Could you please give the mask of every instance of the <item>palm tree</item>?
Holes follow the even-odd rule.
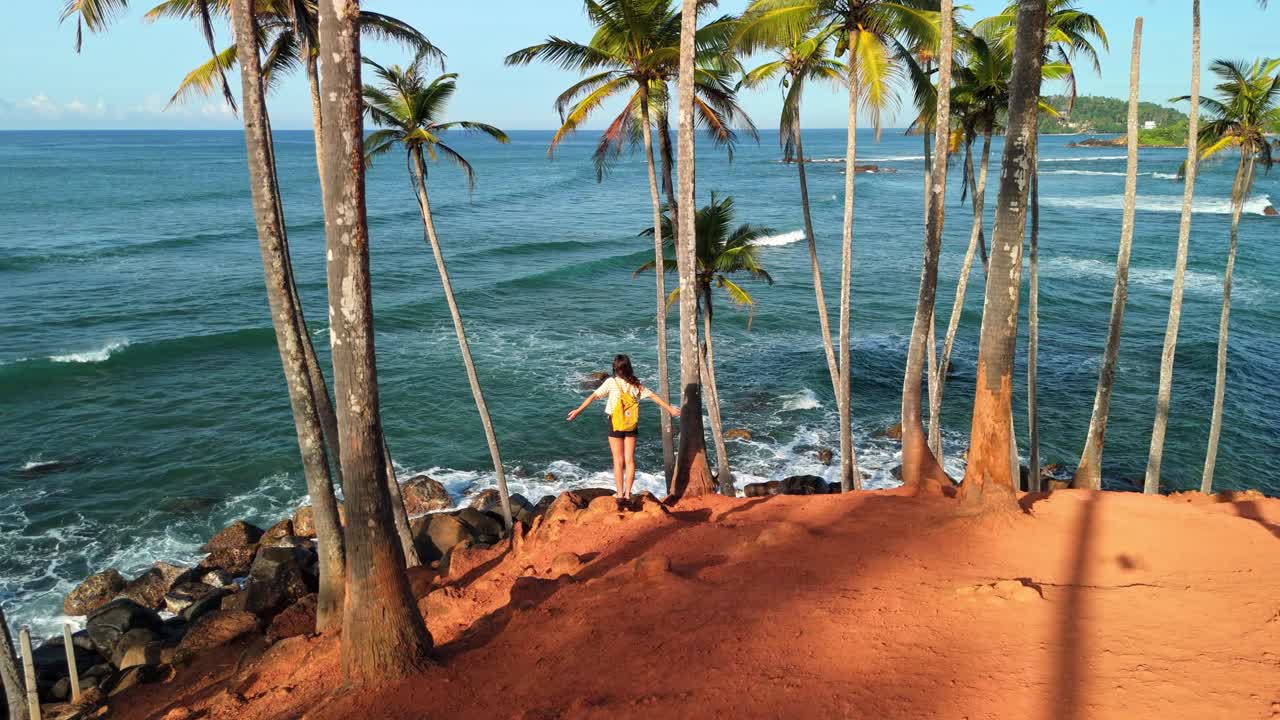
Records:
[[[323,131],[324,199],[329,306],[332,310],[330,328],[347,520],[346,524],[348,588],[342,632],[342,665],[345,682],[354,687],[387,682],[423,669],[432,642],[410,590],[403,553],[396,538],[389,491],[386,484],[385,451],[380,417],[369,266],[369,240],[365,206],[363,117],[358,3],[351,0],[320,0],[320,45],[325,48],[325,70],[321,78],[322,111],[327,119]]]
[[[706,457],[705,435],[702,419],[702,394],[701,363],[697,321],[697,281],[695,216],[692,212],[678,213],[678,207],[694,208],[695,156],[694,152],[695,106],[697,102],[695,86],[698,0],[682,0],[677,73],[678,192],[676,205],[678,221],[675,244],[679,277],[679,308],[681,378],[680,446],[677,465],[669,486],[673,498],[695,497],[711,493],[714,488]],[[655,260],[656,274],[662,275],[662,262]]]
[[[938,45],[937,0],[753,0],[739,22],[734,45],[748,51],[777,46],[815,26],[833,26],[837,41],[836,56],[849,52],[847,64],[848,109],[841,261],[841,286],[838,355],[840,375],[838,406],[840,418],[841,490],[859,489],[861,485],[853,447],[851,418],[850,309],[857,115],[860,102],[871,114],[873,125],[879,133],[881,113],[895,102],[891,84],[896,72],[890,58],[895,40],[905,47],[930,47]]]
[[[772,278],[759,263],[754,242],[772,233],[773,229],[745,224],[732,228],[736,207],[731,196],[718,201],[713,193],[710,203],[697,211],[695,219],[696,247],[696,280],[698,309],[703,321],[702,364],[702,379],[709,398],[708,409],[717,451],[718,483],[722,493],[732,495],[734,490],[720,415],[721,409],[715,375],[712,323],[714,312],[712,288],[721,289],[733,303],[754,309],[754,300],[746,290],[732,280],[731,276],[743,274],[772,284]],[[662,227],[667,249],[674,249],[674,230],[672,217],[669,213],[663,216]],[[662,265],[668,273],[677,270],[676,257],[668,256]],[[656,269],[656,262],[646,262],[634,274]],[[680,294],[677,288],[669,300],[674,302]],[[653,234],[652,229],[647,229],[641,234]]]
[[[26,694],[23,679],[19,672],[17,658],[7,622],[2,607],[0,607],[0,684],[7,702],[9,720],[28,720],[30,716],[26,703]]]
[[[1118,360],[1120,339],[1127,294],[1128,275],[1135,217],[1138,156],[1138,91],[1139,87],[1142,20],[1141,16],[1136,19],[1132,48],[1127,125],[1127,159],[1124,207],[1108,334],[1100,368],[1091,418],[1084,448],[1072,482],[1073,487],[1101,490],[1101,462],[1111,397]]]
[[[670,0],[617,0],[605,3],[585,2],[588,18],[597,29],[591,40],[585,44],[551,36],[545,42],[513,52],[505,59],[506,65],[524,65],[540,60],[587,75],[558,96],[555,106],[563,122],[547,150],[552,155],[563,139],[573,133],[611,97],[629,93],[625,106],[602,134],[594,156],[598,181],[603,179],[611,161],[617,158],[624,145],[639,138],[643,143],[649,179],[653,223],[655,263],[662,260],[661,208],[651,127],[656,121],[663,150],[664,175],[671,171],[669,140],[666,119],[668,111],[668,81],[675,77],[678,67],[682,13],[673,9]],[[697,31],[698,63],[695,72],[695,107],[699,120],[711,130],[713,139],[731,148],[737,137],[731,126],[737,122],[755,132],[727,83],[727,73],[720,63],[731,22],[722,17]],[[659,393],[669,398],[665,309],[666,293],[662,271],[656,274],[655,284]],[[660,421],[665,473],[670,483],[675,461],[670,418],[663,414]],[[672,184],[668,174],[664,183],[670,204],[676,204],[670,193]]]
[[[779,128],[779,138],[785,162],[795,162],[797,166],[802,211],[822,340],[834,396],[840,397],[841,381],[832,338],[811,213],[801,129],[801,104],[805,86],[812,81],[841,84],[847,75],[847,66],[829,55],[836,28],[830,27],[799,35],[777,49],[778,58],[760,65],[745,74],[741,86],[753,88],[777,78],[784,96]]]
[[[1222,81],[1216,87],[1222,99],[1201,99],[1211,119],[1199,132],[1197,145],[1200,161],[1233,148],[1238,149],[1239,157],[1232,188],[1230,237],[1223,283],[1223,297],[1219,329],[1214,397],[1208,445],[1200,492],[1211,493],[1222,420],[1225,386],[1232,280],[1237,249],[1238,229],[1244,203],[1253,185],[1256,165],[1260,164],[1267,173],[1273,164],[1272,148],[1267,138],[1267,130],[1280,120],[1280,59],[1258,60],[1246,66],[1243,61],[1215,60],[1210,68]]]
[[[442,156],[457,165],[466,176],[469,188],[474,187],[474,170],[465,158],[441,139],[450,129],[486,134],[501,143],[509,142],[507,135],[494,126],[470,121],[441,121],[446,106],[456,90],[456,74],[448,73],[430,80],[423,74],[427,58],[420,53],[408,67],[384,67],[370,60],[364,60],[382,82],[382,87],[364,86],[365,109],[373,123],[380,128],[365,139],[366,155],[371,158],[401,145],[406,150],[423,222],[425,236],[432,250],[446,301],[450,311],[471,390],[485,433],[495,471],[505,523],[509,529],[512,523],[509,497],[498,443],[480,384],[435,227],[427,191],[427,168],[424,155],[434,160]]]
[[[1018,293],[1030,176],[1034,159],[1042,69],[1047,0],[1019,0],[1005,144],[980,339],[970,447],[965,477],[959,492],[963,506],[971,510],[1011,511],[1016,509],[1014,451],[1011,446],[1013,365],[1018,317]]]

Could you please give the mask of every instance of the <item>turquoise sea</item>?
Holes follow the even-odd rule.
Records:
[[[305,500],[295,437],[265,301],[262,272],[248,196],[242,134],[231,132],[9,132],[0,134],[0,596],[10,620],[49,635],[60,621],[62,596],[84,575],[112,566],[133,574],[159,559],[190,563],[209,532],[238,517],[269,524]],[[651,218],[643,162],[635,155],[599,184],[589,161],[595,138],[585,133],[547,160],[548,131],[513,132],[511,145],[457,139],[479,174],[474,195],[451,166],[434,167],[430,181],[438,225],[507,464],[519,472],[512,488],[534,498],[576,484],[610,485],[608,452],[597,422],[563,422],[583,394],[584,375],[606,369],[614,352],[630,352],[643,379],[656,382],[652,280],[630,274],[653,253],[650,239],[638,235]],[[817,463],[813,447],[838,447],[834,407],[818,334],[793,167],[781,163],[774,133],[764,132],[759,145],[742,143],[732,163],[705,143],[698,162],[699,204],[712,192],[736,196],[742,220],[774,228],[760,255],[777,284],[750,286],[758,305],[750,330],[745,312],[724,310],[717,315],[717,357],[726,426],[750,429],[754,439],[729,443],[739,483],[835,470]],[[401,475],[425,471],[445,482],[458,502],[493,482],[487,453],[403,162],[389,155],[370,170],[369,205],[383,419]],[[1067,148],[1068,137],[1042,139],[1041,424],[1044,462],[1074,463],[1083,442],[1107,320],[1121,216],[1124,163],[1122,150]],[[922,181],[921,140],[887,130],[878,144],[870,132],[860,138],[859,160],[887,171],[857,176],[854,288],[854,412],[860,463],[876,488],[892,485],[897,449],[877,431],[895,420],[919,274]],[[1280,415],[1279,220],[1261,214],[1280,190],[1275,174],[1260,177],[1242,222],[1218,485],[1279,493]],[[1129,489],[1145,466],[1181,200],[1176,172],[1183,150],[1143,150],[1130,296],[1105,462],[1108,486]],[[1205,166],[1199,186],[1164,476],[1168,489],[1196,488],[1205,451],[1233,165],[1226,161]],[[310,130],[277,134],[280,175],[301,291],[318,345],[324,345],[323,230]],[[831,300],[837,296],[844,132],[808,132],[814,215]],[[949,471],[961,475],[981,303],[981,271],[976,269],[944,411]],[[939,307],[948,309],[971,222],[959,198],[959,163],[953,165]],[[656,412],[646,408],[640,452],[641,487],[660,491]],[[1019,437],[1025,442],[1025,393],[1017,387]]]

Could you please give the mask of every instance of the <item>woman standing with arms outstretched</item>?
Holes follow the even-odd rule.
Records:
[[[629,356],[620,353],[613,359],[613,375],[606,380],[574,410],[569,413],[567,419],[572,421],[597,399],[607,398],[605,410],[607,435],[612,457],[618,497],[629,501],[636,471],[635,460],[635,450],[638,433],[639,400],[650,399],[674,417],[679,417],[680,411],[642,385],[636,377]]]

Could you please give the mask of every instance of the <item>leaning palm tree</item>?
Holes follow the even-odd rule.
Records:
[[[798,35],[776,49],[778,57],[747,72],[741,83],[742,87],[754,88],[776,79],[783,91],[783,103],[779,127],[779,140],[782,147],[784,162],[794,162],[797,167],[805,235],[807,241],[820,329],[834,396],[840,397],[840,375],[832,338],[812,219],[802,139],[801,106],[804,89],[811,82],[824,82],[839,86],[847,75],[847,66],[830,56],[837,28],[830,26]]]
[[[1207,453],[1202,476],[1201,489],[1203,493],[1211,492],[1221,430],[1225,387],[1229,321],[1233,272],[1237,250],[1238,228],[1244,203],[1253,185],[1256,165],[1261,165],[1268,173],[1273,163],[1272,149],[1267,138],[1267,129],[1280,121],[1280,59],[1255,61],[1247,66],[1243,61],[1215,60],[1210,69],[1223,81],[1216,86],[1221,99],[1205,98],[1201,100],[1211,119],[1199,132],[1198,143],[1199,160],[1203,160],[1234,148],[1239,154],[1231,195],[1231,226],[1223,285],[1223,297],[1218,337],[1216,379]]]
[[[450,311],[471,390],[485,434],[494,468],[505,524],[510,529],[512,521],[508,490],[497,440],[476,370],[435,227],[427,191],[427,168],[424,155],[434,161],[440,155],[457,165],[463,172],[470,188],[474,188],[474,170],[465,158],[441,139],[450,129],[485,134],[502,143],[508,142],[507,134],[494,126],[470,121],[442,121],[441,117],[456,88],[456,74],[450,73],[428,80],[423,71],[429,57],[420,52],[409,66],[383,66],[367,59],[363,60],[382,82],[380,87],[364,85],[365,112],[379,129],[365,139],[367,157],[374,157],[401,145],[406,151],[427,240],[432,250],[446,302]]]
[[[642,140],[648,170],[653,223],[655,262],[662,263],[661,209],[651,127],[658,124],[665,176],[672,167],[666,119],[668,115],[668,82],[677,75],[682,12],[673,8],[670,0],[618,0],[602,3],[586,1],[587,16],[597,30],[590,41],[584,44],[553,36],[542,43],[516,51],[506,58],[506,65],[525,65],[539,60],[587,75],[558,96],[555,106],[563,122],[548,147],[549,154],[599,110],[608,98],[626,94],[625,106],[601,135],[594,157],[598,181],[603,179],[612,160],[616,159],[626,144]],[[730,147],[737,139],[732,127],[736,122],[754,131],[727,83],[727,71],[722,63],[727,35],[732,26],[728,18],[721,18],[700,28],[694,41],[698,48],[695,76],[695,112],[700,121],[710,129],[713,139]],[[657,272],[655,288],[659,394],[669,396],[664,273]],[[660,423],[665,473],[669,483],[676,464],[670,419],[663,413]],[[665,178],[669,204],[675,205],[670,177]]]
[[[721,418],[721,409],[715,373],[712,325],[714,314],[712,289],[721,289],[733,303],[754,310],[754,300],[744,288],[733,280],[732,276],[745,275],[752,279],[773,283],[772,278],[759,262],[754,241],[773,233],[772,229],[743,223],[734,229],[735,204],[731,196],[718,201],[713,193],[710,203],[697,211],[695,218],[695,240],[697,304],[703,327],[701,375],[708,397],[708,408],[717,454],[717,478],[722,494],[733,495],[734,489]],[[674,230],[672,217],[670,213],[663,216],[662,226],[667,249],[674,250]],[[672,255],[666,257],[663,266],[668,273],[676,271],[677,259]],[[641,266],[635,274],[656,269],[657,263],[650,261]],[[680,292],[677,288],[669,299],[672,303],[679,298]],[[652,228],[641,234],[653,234]]]
[[[1138,161],[1138,96],[1140,72],[1141,36],[1143,19],[1139,17],[1135,22],[1131,59],[1126,142],[1127,160],[1122,225],[1107,338],[1102,357],[1091,417],[1084,448],[1072,482],[1073,487],[1101,490],[1101,462],[1112,392],[1118,361],[1119,346],[1128,286],[1128,276],[1135,217]]]
[[[843,225],[842,232],[840,318],[838,333],[839,394],[837,403],[840,418],[841,490],[859,489],[861,485],[853,447],[851,418],[850,313],[856,148],[859,106],[870,112],[873,126],[879,132],[882,113],[897,104],[892,83],[898,72],[891,59],[894,40],[906,47],[936,47],[939,32],[936,0],[753,0],[740,20],[734,36],[734,45],[748,52],[778,46],[815,26],[833,26],[837,43],[835,53],[838,57],[848,51],[847,68],[848,103]]]

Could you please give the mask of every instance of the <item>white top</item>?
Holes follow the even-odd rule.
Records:
[[[614,377],[610,377],[601,384],[593,393],[596,398],[608,396],[605,408],[605,414],[611,416],[621,393],[626,392],[637,399],[650,399],[654,397],[653,393],[643,386],[634,386]]]

